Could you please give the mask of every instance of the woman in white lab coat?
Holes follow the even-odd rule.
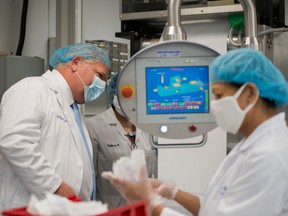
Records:
[[[109,103],[112,106],[107,110],[92,117],[87,120],[86,125],[93,145],[94,161],[94,166],[96,170],[97,200],[101,201],[108,204],[109,209],[118,207],[128,203],[111,184],[110,182],[100,176],[103,171],[112,171],[113,162],[124,156],[129,156],[134,149],[141,149],[145,150],[148,175],[152,176],[156,174],[156,153],[151,144],[149,137],[149,135],[133,125],[125,115],[121,109],[116,94],[116,86],[119,73],[111,77],[108,88],[109,92]]]
[[[288,215],[288,130],[285,118],[285,113],[277,113],[276,107],[288,104],[288,84],[280,71],[260,52],[248,49],[236,49],[216,58],[211,66],[212,90],[215,96],[215,100],[211,101],[211,108],[219,127],[230,133],[241,132],[244,137],[233,149],[221,165],[211,181],[207,193],[202,201],[196,196],[177,189],[175,185],[171,183],[152,179],[152,185],[147,179],[137,183],[130,182],[114,177],[108,177],[117,187],[128,200],[132,201],[144,199],[148,201],[153,215],[182,215],[166,207],[161,202],[158,195],[174,199],[195,215],[208,216],[259,216],[269,216]]]
[[[27,205],[32,193],[42,200],[48,192],[68,197],[77,195],[86,200],[90,200],[93,187],[93,171],[89,159],[92,149],[88,133],[82,120],[84,135],[81,134],[75,119],[73,111],[70,105],[76,102],[80,104],[95,99],[104,91],[110,62],[107,54],[101,49],[94,45],[84,44],[75,44],[57,50],[50,59],[50,64],[55,70],[48,71],[39,77],[31,77],[21,80],[6,91],[2,99],[0,110],[0,215],[3,210]],[[86,150],[83,136],[86,137],[90,151]],[[103,85],[95,85],[95,79]],[[92,93],[91,88],[97,91]]]

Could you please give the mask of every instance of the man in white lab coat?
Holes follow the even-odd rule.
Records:
[[[262,53],[249,49],[236,49],[216,58],[213,62],[210,69],[211,73],[212,89],[215,99],[210,104],[218,126],[227,132],[235,134],[239,131],[245,137],[235,146],[221,165],[210,183],[204,199],[200,201],[199,197],[177,189],[174,184],[157,180],[153,180],[151,185],[144,173],[141,181],[136,183],[121,179],[111,174],[104,174],[128,200],[133,201],[144,199],[149,203],[151,215],[172,216],[183,215],[163,206],[159,195],[175,200],[182,205],[194,215],[211,216],[288,216],[288,129],[285,120],[285,113],[277,113],[277,107],[288,105],[288,84],[283,75]],[[155,192],[152,187],[156,188]]]
[[[105,89],[110,62],[107,53],[95,45],[89,44],[75,44],[56,50],[50,60],[50,64],[54,69],[45,73],[40,77],[29,77],[20,81],[7,90],[3,96],[0,111],[0,212],[4,209],[8,209],[27,205],[32,193],[41,199],[48,192],[67,197],[76,195],[85,200],[90,200],[95,188],[93,162],[91,165],[92,157],[92,147],[87,130],[81,117],[77,119],[71,105],[77,110],[79,104],[95,100]]]

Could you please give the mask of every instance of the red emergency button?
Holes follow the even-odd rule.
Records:
[[[189,129],[191,132],[195,132],[197,129],[197,127],[193,124],[192,123],[189,127]]]
[[[122,96],[125,98],[129,98],[133,96],[134,94],[134,90],[133,86],[126,84],[128,85],[125,85],[121,87],[121,91],[120,91]]]

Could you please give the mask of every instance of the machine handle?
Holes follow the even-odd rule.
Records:
[[[207,133],[202,135],[202,140],[200,142],[192,143],[181,143],[183,144],[175,143],[170,143],[162,144],[158,144],[158,137],[151,135],[150,136],[150,140],[153,145],[153,147],[158,148],[179,148],[196,147],[200,147],[204,145],[207,141]]]

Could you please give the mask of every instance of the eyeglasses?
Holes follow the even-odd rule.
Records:
[[[136,143],[135,144],[136,139],[135,141],[136,137],[136,132],[130,132],[124,135],[127,136],[130,141],[130,145],[131,143],[130,148],[131,150],[138,149],[138,147]]]
[[[102,72],[97,70],[95,71],[91,68],[90,63],[85,61],[86,60],[82,59],[84,63],[84,65],[85,63],[91,73],[95,76],[97,76],[102,80],[106,82],[107,85],[107,72],[103,73],[100,73]],[[101,71],[101,68],[100,69]]]

